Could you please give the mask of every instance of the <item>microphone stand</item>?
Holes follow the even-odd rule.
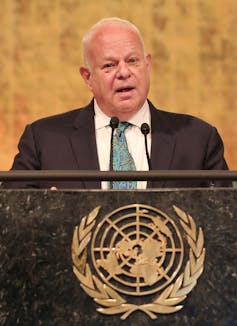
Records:
[[[114,116],[115,117],[111,117],[110,123],[111,131],[110,150],[110,171],[113,171],[113,144],[114,132],[116,128],[117,128],[119,123],[119,119],[118,118]],[[110,188],[112,188],[113,181],[110,181]]]
[[[148,124],[147,123],[143,123],[141,126],[141,131],[144,136],[145,142],[145,146],[146,154],[149,170],[153,169],[151,167],[151,162],[148,151],[147,138],[148,133],[149,135],[150,129],[150,128]]]

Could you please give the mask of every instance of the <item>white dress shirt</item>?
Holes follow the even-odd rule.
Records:
[[[125,131],[125,133],[129,151],[132,156],[134,160],[137,171],[145,171],[149,170],[148,165],[145,148],[145,143],[144,136],[141,132],[140,128],[142,123],[146,123],[151,127],[151,120],[149,106],[148,102],[146,101],[141,109],[128,121],[131,125]],[[99,164],[101,171],[108,171],[110,167],[110,145],[111,135],[110,118],[102,112],[95,100],[94,102],[95,116],[95,131]],[[146,189],[147,183],[146,181],[138,181],[137,186],[138,189]],[[149,156],[151,149],[151,133],[149,133],[147,137]],[[109,182],[103,181],[101,184],[102,189],[109,189]]]

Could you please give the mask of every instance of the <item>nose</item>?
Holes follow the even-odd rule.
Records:
[[[131,74],[128,66],[126,62],[120,62],[118,65],[117,74],[117,78],[121,79],[125,79],[131,76],[129,75]]]

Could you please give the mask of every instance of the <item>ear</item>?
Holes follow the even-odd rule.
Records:
[[[87,67],[83,66],[81,67],[80,68],[80,73],[86,84],[90,90],[92,90],[91,81],[91,73],[89,69]]]
[[[151,63],[152,59],[151,58],[151,54],[147,54],[146,57],[146,63],[149,70],[151,69]]]

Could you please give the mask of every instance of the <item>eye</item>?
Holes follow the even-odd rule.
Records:
[[[134,57],[130,57],[128,60],[128,63],[133,64],[139,63],[137,62],[139,61],[138,58]]]
[[[105,63],[102,67],[103,70],[109,70],[115,66],[115,64],[111,62],[112,63]]]

